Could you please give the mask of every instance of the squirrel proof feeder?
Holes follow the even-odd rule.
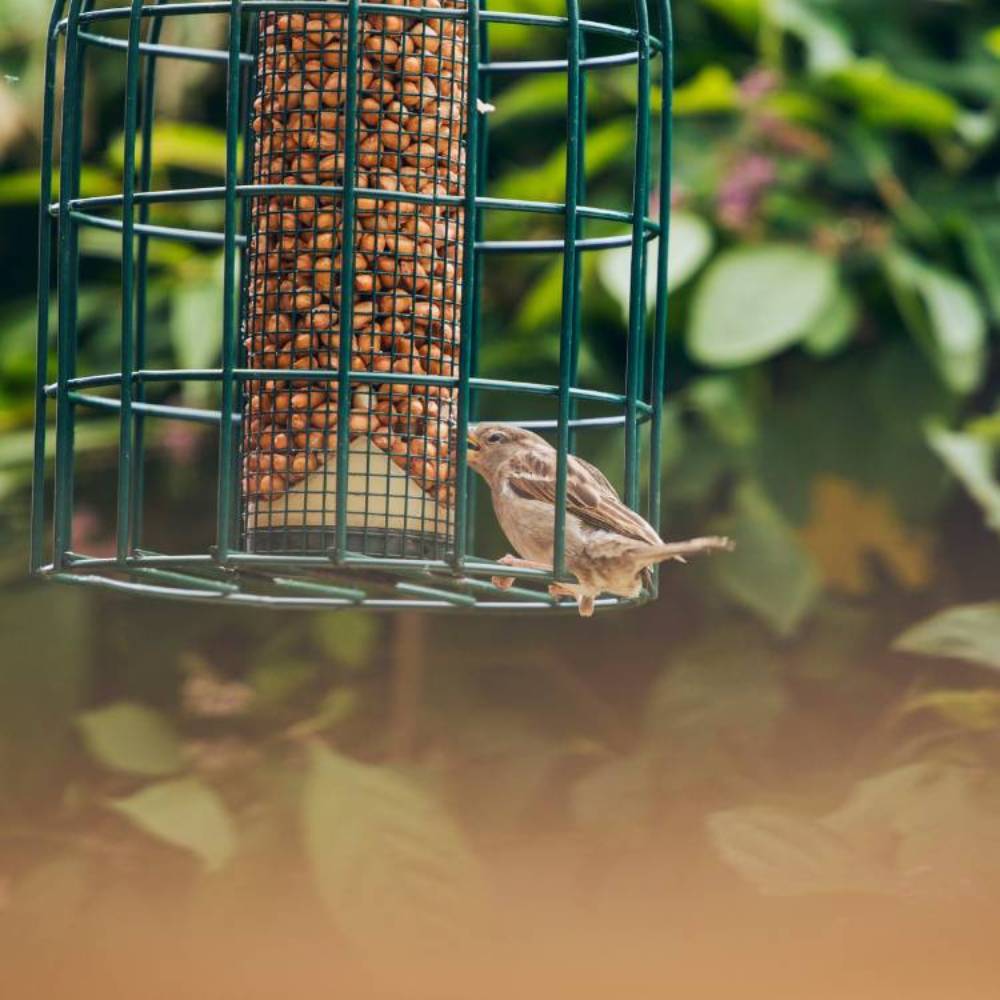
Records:
[[[656,524],[659,516],[660,431],[665,361],[670,173],[671,22],[668,0],[622,2],[628,24],[583,20],[578,0],[567,0],[565,17],[489,9],[485,0],[141,2],[98,9],[91,0],[55,0],[47,48],[40,227],[38,370],[31,569],[50,578],[157,596],[279,607],[552,610],[561,607],[546,586],[565,577],[566,461],[580,431],[622,428],[625,502]],[[478,499],[462,443],[472,420],[504,413],[535,415],[542,403],[552,412],[522,423],[552,436],[559,455],[554,571],[510,570],[477,552],[473,528]],[[530,253],[561,257],[561,323],[551,345],[558,358],[558,380],[523,382],[480,376],[480,333],[488,316],[483,270],[502,271],[505,259]],[[567,83],[563,200],[489,195],[490,100],[504,100],[497,79],[558,73]],[[144,509],[156,500],[144,481],[149,421],[196,421],[218,428],[214,542],[202,551],[161,551],[144,541]],[[225,160],[222,186],[154,189],[157,68],[170,59],[218,63],[225,72]],[[167,370],[150,366],[161,331],[147,295],[151,245],[163,239],[222,249],[221,314],[203,316],[204,336],[217,343],[220,368]],[[603,388],[579,385],[583,254],[630,248],[625,385]],[[630,201],[612,208],[586,203],[588,77],[623,67],[635,67],[634,166]],[[81,231],[89,226],[121,233],[120,370],[78,375]],[[76,430],[88,409],[116,415],[118,430],[114,554],[79,552],[72,540]],[[119,194],[81,197],[84,84],[89,62],[118,60],[124,77],[122,190]],[[490,59],[490,34],[512,25],[557,38],[562,58],[512,61]],[[222,51],[166,44],[160,38],[170,19],[226,18],[228,46]],[[215,201],[224,223],[218,231],[184,229],[152,221],[162,208]],[[204,382],[216,393],[218,409],[194,409],[164,393]],[[495,239],[490,218],[514,214],[525,224],[526,239]],[[653,72],[662,78],[662,120],[653,123]],[[54,470],[49,487],[47,426],[54,415]],[[495,574],[519,577],[518,586],[502,592],[489,582]],[[638,603],[607,597],[601,608]]]

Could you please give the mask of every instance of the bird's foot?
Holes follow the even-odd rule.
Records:
[[[594,615],[595,607],[595,599],[593,595],[584,595],[580,594],[578,598],[578,605],[580,617],[589,618]]]
[[[566,597],[576,599],[578,594],[570,585],[557,583],[553,583],[548,587],[548,592],[551,597],[558,598]]]
[[[547,570],[549,568],[544,564],[528,560],[522,559],[512,554],[508,554],[497,561],[502,565],[514,568]],[[493,576],[490,581],[498,588],[504,590],[510,589],[516,581],[514,577]]]

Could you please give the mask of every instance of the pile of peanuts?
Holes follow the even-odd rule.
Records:
[[[464,8],[466,0],[383,0],[401,10],[399,14],[366,14],[360,19],[358,65],[347,67],[348,26],[346,12],[261,14],[256,92],[252,118],[254,183],[343,187],[347,129],[356,129],[356,220],[353,234],[345,234],[343,194],[261,195],[254,201],[248,247],[248,294],[244,333],[248,367],[275,371],[275,378],[247,381],[243,442],[243,495],[248,509],[273,502],[333,458],[337,442],[338,390],[335,380],[295,380],[295,370],[338,368],[345,292],[341,279],[345,252],[353,254],[354,266],[350,363],[353,371],[385,373],[386,382],[352,383],[348,439],[366,436],[431,497],[447,506],[453,504],[453,473],[449,442],[456,393],[452,387],[391,382],[392,373],[455,377],[458,370],[463,263],[466,123],[467,119],[465,25],[460,17],[407,16],[405,7]],[[357,72],[357,121],[346,122],[347,79]],[[418,193],[435,201],[409,201],[377,197],[380,192]]]

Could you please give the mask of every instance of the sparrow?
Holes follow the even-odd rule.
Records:
[[[565,563],[578,583],[556,582],[549,587],[551,596],[575,598],[581,617],[592,617],[597,596],[606,593],[625,598],[636,598],[652,582],[651,567],[667,560],[685,561],[688,556],[733,550],[734,546],[729,538],[709,537],[667,544],[647,521],[625,505],[602,471],[580,458],[569,455],[565,531]],[[468,465],[486,481],[491,491],[494,511],[504,533],[518,554],[505,556],[500,562],[509,567],[552,571],[558,453],[547,441],[529,430],[502,423],[481,423],[469,429],[467,444]],[[502,590],[512,587],[515,578],[497,576],[491,581]]]

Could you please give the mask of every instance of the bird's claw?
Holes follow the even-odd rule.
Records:
[[[508,590],[515,584],[515,577],[503,577],[495,576],[491,578],[492,584],[499,589],[504,590]]]

